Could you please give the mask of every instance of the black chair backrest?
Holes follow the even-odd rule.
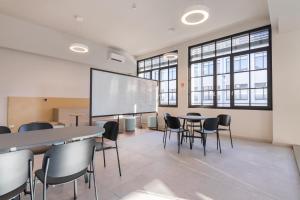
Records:
[[[218,114],[219,121],[219,125],[224,126],[230,126],[231,120],[231,116],[229,115],[224,114],[220,114],[219,116]]]
[[[104,127],[105,131],[103,135],[104,138],[114,141],[116,141],[118,137],[119,129],[118,122],[114,121],[109,121],[105,123],[103,127]]]
[[[167,126],[172,129],[179,129],[181,127],[180,120],[176,117],[171,116],[167,116]]]
[[[199,113],[193,112],[189,112],[188,114],[187,112],[187,116],[201,116],[201,114]],[[201,120],[188,120],[186,121],[193,122],[201,122]]]
[[[11,131],[8,127],[4,126],[0,126],[0,134],[2,134],[11,133]]]
[[[203,128],[204,130],[213,131],[218,129],[219,121],[219,119],[217,118],[208,118],[204,120]]]
[[[0,197],[10,192],[11,192],[25,184],[29,178],[29,174],[30,170],[29,163],[31,160],[33,163],[33,154],[31,151],[27,150],[22,150],[18,151],[5,153],[0,154]]]
[[[32,122],[34,123],[25,124],[20,127],[18,132],[23,132],[32,131],[39,130],[48,129],[52,129],[53,127],[50,123],[44,122]]]
[[[73,175],[87,169],[89,165],[92,161],[94,152],[95,144],[95,139],[88,139],[85,140],[64,144],[51,147],[44,155],[42,168],[45,173],[46,171],[47,161],[48,157],[50,159],[48,167],[48,172],[47,176],[59,178],[57,177],[64,177],[68,176]]]

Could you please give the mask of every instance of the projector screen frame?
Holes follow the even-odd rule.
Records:
[[[156,119],[157,127],[156,127],[158,130],[158,120],[157,122],[158,115],[157,111],[144,112],[126,113],[120,113],[108,115],[102,115],[92,116],[92,102],[93,104],[92,98],[93,93],[92,95],[93,86],[92,88],[93,78],[93,71],[98,71],[115,74],[119,75],[126,76],[138,79],[142,79],[148,81],[154,81],[157,85],[158,87],[158,81],[152,80],[150,80],[127,74],[120,73],[106,70],[94,68],[92,66],[90,69],[90,85],[89,102],[89,121],[90,127],[92,124],[92,119],[95,118],[102,117],[106,117],[117,116],[118,121],[119,123],[119,119],[120,115],[134,115],[132,116],[138,115],[154,113],[156,114]]]

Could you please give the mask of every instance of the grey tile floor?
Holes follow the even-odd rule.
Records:
[[[183,144],[180,155],[178,155],[175,135],[168,141],[166,150],[163,149],[161,132],[150,131],[145,133],[131,137],[122,137],[119,143],[120,147],[120,156],[123,176],[119,178],[115,150],[107,151],[107,168],[103,167],[102,153],[96,153],[96,171],[98,191],[100,199],[105,200],[164,200],[171,199],[212,200],[275,200],[300,200],[300,179],[293,153],[291,148],[278,146],[270,144],[237,139],[234,140],[234,149],[230,147],[229,137],[221,137],[222,151],[221,156],[216,148],[216,137],[208,137],[207,157],[203,157],[203,150],[199,139],[195,141],[194,149],[190,151],[188,143]],[[48,188],[48,199],[63,200],[73,199],[73,183]],[[82,178],[78,182],[78,200],[94,199],[93,190],[89,190]],[[42,199],[42,186],[37,184],[36,199]],[[37,157],[34,168],[39,168],[42,157]],[[26,195],[24,199],[29,199]]]

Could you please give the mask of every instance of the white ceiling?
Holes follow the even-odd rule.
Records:
[[[22,0],[1,0],[0,9],[1,13],[30,21],[60,31],[85,38],[99,44],[103,44],[124,50],[131,54],[136,56],[166,47],[189,39],[194,38],[229,25],[258,18],[269,19],[268,6],[267,0]],[[199,2],[206,5],[210,10],[210,17],[208,21],[203,24],[191,27],[181,24],[180,18],[185,9],[189,6]],[[84,21],[80,23],[74,20],[74,15],[79,15],[83,17]],[[137,7],[136,9],[131,9],[134,1]],[[175,27],[174,31],[167,30]]]

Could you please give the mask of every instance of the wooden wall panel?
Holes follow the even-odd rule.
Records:
[[[37,121],[45,121],[50,122],[54,120],[53,112],[54,108],[84,108],[88,109],[89,105],[89,98],[64,98],[42,97],[8,97],[8,111],[7,113],[8,125],[13,130],[11,131],[16,132],[21,124]]]

